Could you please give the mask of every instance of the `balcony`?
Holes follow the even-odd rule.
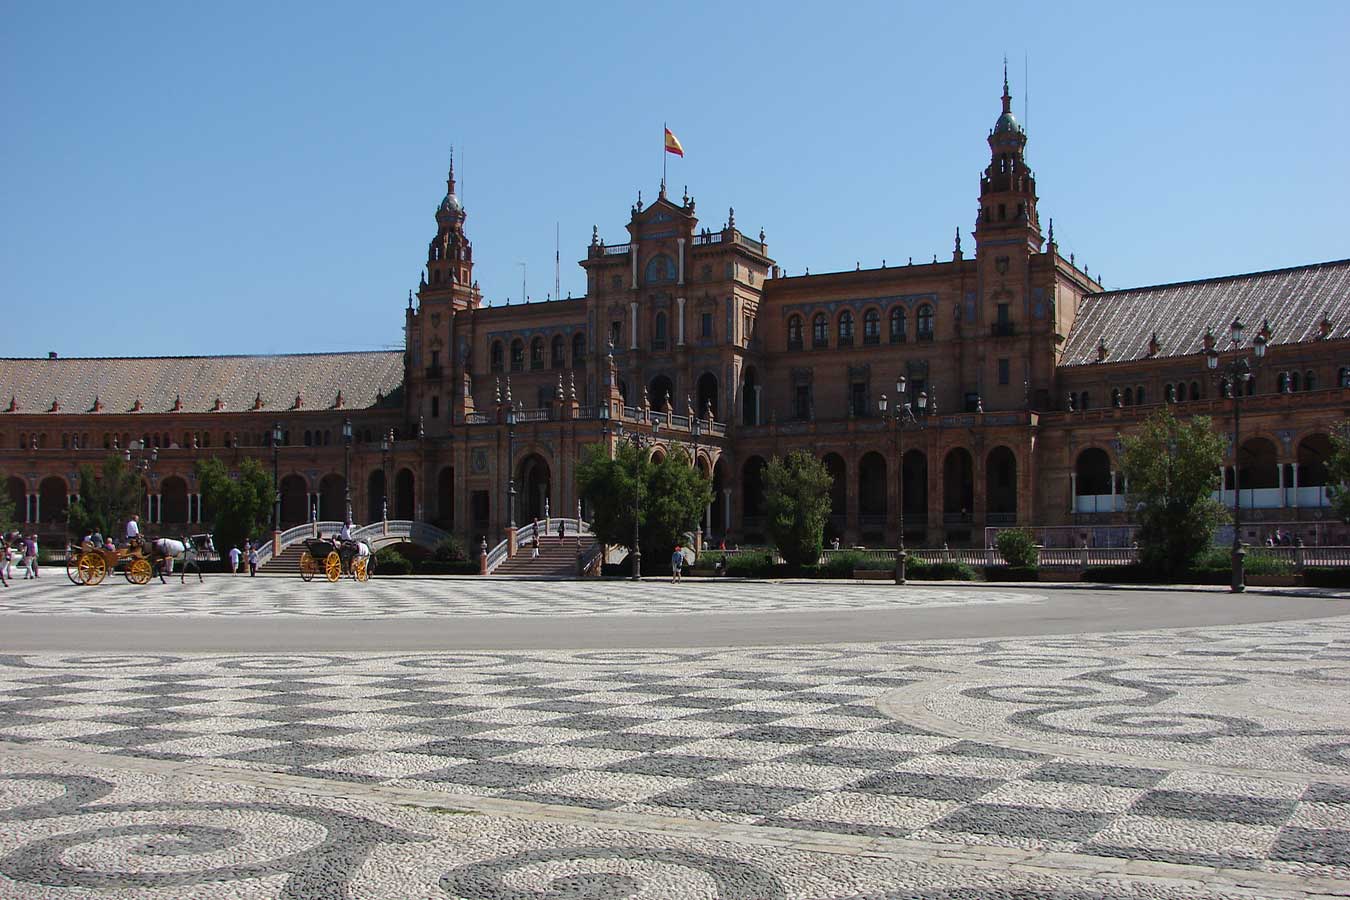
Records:
[[[996,322],[991,325],[991,336],[996,337],[1013,337],[1016,333],[1015,324],[1012,322]]]

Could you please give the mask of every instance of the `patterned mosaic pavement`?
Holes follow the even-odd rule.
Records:
[[[1065,637],[708,650],[296,655],[0,656],[0,836],[0,896],[249,896],[958,898],[1219,897],[1350,896],[1350,619]]]
[[[345,579],[335,584],[302,582],[299,577],[211,577],[200,583],[135,586],[116,579],[91,588],[74,588],[60,570],[50,569],[37,581],[17,581],[0,593],[0,614],[207,616],[318,616],[334,618],[399,618],[642,615],[670,615],[725,612],[758,613],[982,605],[1038,602],[1042,595],[993,587],[966,588],[909,586],[900,593],[885,581],[793,584],[790,592],[780,583],[690,580],[676,586],[657,578],[638,583],[605,581],[545,582],[504,579],[375,579],[363,585]]]

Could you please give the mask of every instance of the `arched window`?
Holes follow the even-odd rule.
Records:
[[[916,338],[921,341],[930,341],[934,339],[934,315],[932,305],[924,304],[918,308],[916,315],[917,331]]]
[[[1299,373],[1295,371],[1289,374],[1288,379],[1290,392],[1299,392],[1301,381]]]
[[[1137,386],[1135,393],[1135,401],[1136,405],[1145,405],[1145,390],[1143,386]]]
[[[677,271],[674,259],[666,254],[658,254],[650,259],[645,268],[644,279],[646,284],[668,283],[676,280]]]
[[[542,369],[544,366],[544,341],[542,337],[536,337],[531,341],[530,356],[530,363],[531,369]]]
[[[854,319],[851,311],[845,310],[840,316],[838,322],[838,346],[843,347],[851,347],[854,342]]]
[[[572,336],[572,362],[574,367],[584,366],[586,353],[585,342],[585,334],[578,332]]]
[[[868,309],[864,315],[864,332],[863,343],[866,345],[874,345],[879,343],[880,335],[880,331],[879,322],[880,318],[879,313],[876,309]]]
[[[565,354],[565,343],[562,335],[555,335],[551,342],[551,366],[554,368],[560,368],[564,367],[566,361]]]
[[[519,372],[524,370],[524,341],[518,338],[512,341],[510,352],[510,368],[512,372]]]
[[[1201,395],[1200,386],[1198,381],[1192,381],[1190,388],[1190,399],[1193,401],[1197,401],[1201,399]]]
[[[652,346],[654,350],[662,350],[666,348],[667,342],[667,317],[665,312],[658,312],[655,317],[652,341]]]
[[[1304,380],[1304,391],[1311,391],[1315,389],[1315,375],[1313,371],[1310,370],[1305,373]]]
[[[889,339],[891,343],[897,343],[906,341],[906,313],[904,307],[900,306],[896,306],[891,310],[889,320]]]
[[[801,316],[793,314],[789,319],[787,326],[787,350],[798,350],[802,349],[803,343],[803,335],[802,331],[803,325]]]
[[[1113,388],[1111,392],[1111,405],[1116,408],[1122,407],[1122,394],[1119,388]]]
[[[1277,379],[1277,393],[1287,393],[1289,389],[1290,380],[1287,372],[1280,372]]]
[[[1132,406],[1134,399],[1134,393],[1132,388],[1127,387],[1124,391],[1123,396],[1123,406]]]
[[[303,433],[303,444],[306,446],[312,446],[312,435],[311,431],[307,429]]]
[[[1078,409],[1081,411],[1087,411],[1090,407],[1090,396],[1089,392],[1085,391],[1081,393],[1078,405]]]
[[[1338,370],[1338,385],[1343,388],[1350,387],[1350,368],[1343,367]]]
[[[812,325],[813,331],[813,348],[824,348],[828,347],[828,320],[824,313],[819,313],[814,316]]]

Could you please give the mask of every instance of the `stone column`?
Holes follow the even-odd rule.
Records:
[[[685,303],[686,301],[684,297],[676,297],[677,309],[677,346],[683,346],[685,343]]]
[[[638,261],[637,257],[638,249],[636,241],[631,241],[629,247],[631,265],[631,287],[635,290],[638,286],[638,270],[637,272]]]
[[[762,425],[761,411],[762,385],[755,384],[754,389],[753,400],[754,404],[753,419],[755,425]]]
[[[1277,465],[1279,496],[1279,507],[1284,509],[1287,505],[1287,501],[1285,489],[1285,464],[1282,463]]]
[[[678,250],[677,264],[678,272],[678,284],[683,286],[685,282],[685,250],[686,238],[677,238]]]
[[[705,508],[705,512],[704,516],[705,522],[704,532],[711,540],[712,532],[712,503],[709,503]]]
[[[630,302],[630,349],[638,349],[638,302]]]
[[[1111,497],[1109,511],[1114,513],[1116,510],[1116,472],[1112,469],[1110,472],[1110,479]]]
[[[31,516],[26,521],[35,523],[40,521],[40,495],[33,493],[28,495],[29,499],[29,508],[31,512]]]
[[[732,490],[729,488],[723,488],[724,512],[723,532],[724,536],[730,531],[732,522],[731,507]]]
[[[1069,511],[1071,515],[1076,513],[1077,485],[1077,476],[1076,471],[1071,471],[1069,476],[1070,480],[1070,507]]]
[[[1300,507],[1299,494],[1298,464],[1296,462],[1292,467],[1292,483],[1294,500],[1292,505],[1296,509]]]

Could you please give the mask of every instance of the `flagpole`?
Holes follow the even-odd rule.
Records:
[[[665,189],[667,170],[667,161],[668,153],[665,144],[665,132],[668,126],[664,121],[663,124],[662,148],[663,170],[661,185],[662,191]]]

